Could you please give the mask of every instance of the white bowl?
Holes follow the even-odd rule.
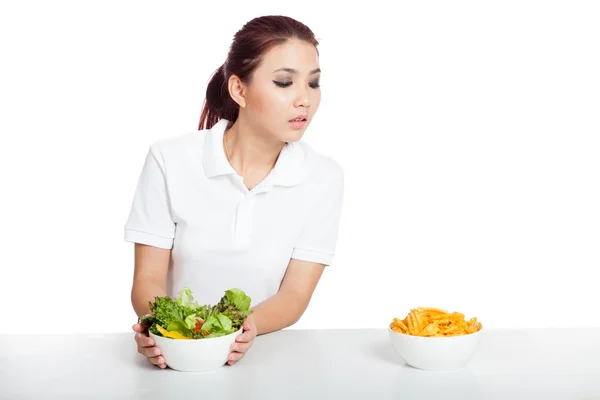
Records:
[[[474,333],[464,335],[443,337],[423,337],[399,333],[388,327],[390,341],[395,350],[406,363],[412,367],[424,370],[440,371],[460,369],[468,364],[476,352],[479,344],[483,328]]]
[[[155,335],[151,332],[148,334],[155,340],[156,344],[161,350],[167,365],[174,370],[190,372],[201,372],[216,369],[226,364],[229,355],[231,351],[230,348],[235,341],[236,337],[244,331],[241,327],[237,332],[224,336],[200,339],[174,339]]]

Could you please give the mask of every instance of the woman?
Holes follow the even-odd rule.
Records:
[[[208,85],[198,131],[159,141],[150,146],[125,228],[125,240],[135,243],[135,269],[131,296],[136,315],[141,316],[150,312],[148,304],[156,296],[175,296],[185,286],[190,288],[199,304],[216,304],[227,289],[239,288],[251,297],[253,314],[243,323],[244,332],[232,347],[228,362],[231,366],[249,350],[256,336],[279,330],[294,324],[306,309],[325,266],[331,264],[336,244],[344,187],[343,171],[335,161],[317,152],[300,140],[319,107],[320,101],[318,43],[310,29],[296,20],[281,16],[265,16],[250,20],[235,36],[225,63],[216,71]],[[167,367],[159,349],[139,324],[133,326],[139,352],[160,368]]]

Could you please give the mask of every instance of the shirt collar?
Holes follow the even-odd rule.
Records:
[[[282,149],[275,165],[269,177],[273,185],[290,186],[295,186],[303,181],[307,173],[306,154],[299,142],[287,142]]]
[[[223,146],[223,138],[225,130],[228,124],[228,120],[221,119],[210,129],[206,130],[205,135],[205,139],[203,153],[203,166],[207,177],[210,178],[221,175],[232,174],[236,173],[228,161]]]
[[[302,145],[298,142],[287,142],[284,146],[272,171],[265,180],[265,183],[269,185],[294,186],[300,183],[305,177],[307,173],[306,156],[306,152]],[[221,119],[210,129],[206,130],[206,134],[203,152],[203,166],[207,177],[210,178],[222,175],[237,174],[227,159],[223,144],[223,137],[229,121],[225,119]]]

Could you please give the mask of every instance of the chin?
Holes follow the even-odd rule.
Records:
[[[301,140],[304,134],[304,131],[293,131],[289,133],[284,136],[283,141],[288,142],[295,142]]]
[[[300,129],[289,129],[285,132],[284,137],[284,141],[289,142],[293,142],[301,140],[304,135],[306,130],[308,127],[308,125]]]

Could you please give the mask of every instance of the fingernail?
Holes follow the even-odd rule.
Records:
[[[160,355],[160,348],[159,350],[158,348],[154,350],[153,353],[153,354],[157,356],[158,355]]]

